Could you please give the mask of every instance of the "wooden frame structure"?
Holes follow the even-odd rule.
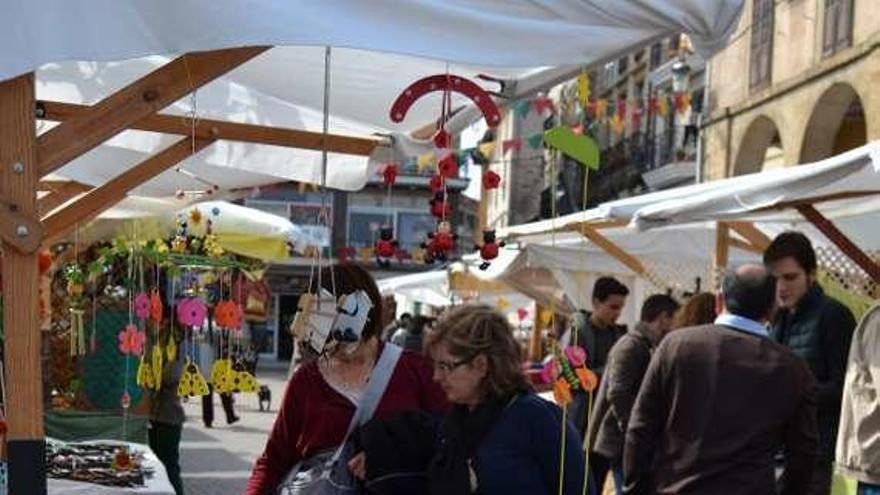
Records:
[[[313,132],[202,119],[194,127],[183,118],[156,113],[176,101],[269,49],[266,45],[185,54],[91,106],[35,100],[35,77],[32,72],[0,83],[0,238],[2,242],[5,345],[7,382],[9,493],[46,494],[45,452],[42,387],[41,354],[41,331],[38,319],[38,249],[62,235],[78,223],[86,222],[124,198],[129,191],[221,139],[369,156],[380,141],[361,137],[325,135]],[[182,139],[95,189],[75,182],[40,181],[46,176],[128,128],[180,135]],[[60,124],[38,137],[35,132],[37,119],[57,120]]]

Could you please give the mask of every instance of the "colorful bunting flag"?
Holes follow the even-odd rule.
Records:
[[[496,143],[494,142],[486,142],[488,143],[483,143],[478,146],[480,152],[485,158],[490,158],[494,155]]]
[[[625,130],[626,124],[624,119],[619,114],[615,114],[611,122],[611,127],[613,131],[617,134],[623,134]]]
[[[512,139],[504,140],[502,143],[502,156],[506,155],[508,151],[512,149],[517,151],[521,151],[522,147],[522,138],[514,138]]]
[[[532,105],[531,101],[527,100],[521,100],[515,105],[514,110],[516,114],[519,118],[523,118],[527,117]]]
[[[537,133],[527,138],[528,145],[532,149],[537,149],[542,146],[544,137],[543,133]]]
[[[665,118],[669,112],[669,106],[667,98],[665,96],[661,96],[658,100],[658,109],[660,116]]]
[[[417,160],[417,168],[420,174],[424,172],[424,170],[432,165],[436,163],[436,156],[433,151],[429,151],[419,156]]]
[[[548,98],[541,98],[533,100],[533,103],[536,111],[539,115],[544,113],[547,110],[554,114],[556,113],[556,108],[554,103],[552,99]]]
[[[586,110],[588,108],[590,97],[590,83],[588,75],[586,70],[582,70],[578,77],[577,82],[578,101],[580,102],[582,108]]]
[[[622,98],[619,98],[617,102],[616,115],[620,116],[623,120],[625,120],[627,104],[626,100]]]
[[[595,109],[596,119],[599,120],[604,120],[607,115],[607,107],[608,102],[604,99],[599,99],[601,100],[597,100]]]

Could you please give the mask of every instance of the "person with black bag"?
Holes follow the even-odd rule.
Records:
[[[432,380],[432,367],[427,359],[378,340],[381,329],[381,296],[370,274],[359,265],[345,264],[321,269],[321,284],[315,284],[311,293],[317,293],[321,288],[345,299],[350,297],[357,301],[351,311],[342,307],[335,309],[349,318],[343,329],[331,331],[317,358],[303,365],[293,373],[265,448],[255,465],[245,495],[321,495],[345,493],[363,493],[361,485],[350,475],[349,465],[357,456],[351,439],[354,432],[373,417],[386,418],[402,412],[421,411],[441,415],[449,408],[442,391]],[[359,325],[353,323],[362,311],[366,311],[366,319]]]

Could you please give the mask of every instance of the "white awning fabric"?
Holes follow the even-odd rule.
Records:
[[[334,46],[331,64],[330,133],[367,137],[376,132],[397,135],[397,140],[439,117],[440,101],[438,93],[419,100],[401,124],[391,123],[388,113],[393,101],[410,83],[425,76],[450,72],[471,78],[484,73],[507,81],[506,96],[526,96],[572,76],[583,66],[617,56],[636,46],[679,32],[689,33],[697,49],[707,55],[723,46],[736,25],[744,0],[643,0],[638,2],[561,0],[552,2],[529,0],[423,0],[419,2],[336,0],[318,2],[276,1],[242,3],[234,0],[155,2],[129,0],[35,1],[0,0],[0,81],[28,71],[37,71],[38,98],[91,105],[181,53],[251,45],[271,45],[275,47],[199,90],[195,101],[198,116],[320,132],[324,84],[324,46]],[[186,161],[185,169],[225,188],[245,188],[280,180],[320,182],[320,152],[222,141]],[[137,131],[127,131],[61,169],[59,175],[96,185],[170,144],[176,138]],[[368,158],[331,154],[327,182],[333,189],[356,190],[363,186],[372,170]],[[170,197],[176,189],[200,186],[172,170],[142,186],[135,194]],[[188,97],[162,112],[183,117],[192,106]],[[458,130],[478,116],[469,105],[458,116]],[[464,106],[469,102],[456,94],[453,107]],[[488,89],[499,89],[492,83],[480,83]]]

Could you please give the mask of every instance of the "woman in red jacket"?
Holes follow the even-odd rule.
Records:
[[[360,266],[347,264],[323,269],[322,274],[323,288],[340,295],[362,291],[366,292],[372,303],[360,342],[347,346],[338,346],[332,354],[323,356],[304,364],[293,374],[263,453],[256,462],[245,495],[274,495],[279,485],[298,462],[339,446],[343,441],[350,422],[370,374],[382,350],[379,336],[382,329],[381,296],[370,274]],[[402,412],[423,410],[442,414],[449,408],[443,392],[432,380],[433,367],[427,359],[405,351],[397,365],[375,412],[375,417],[382,418]]]

